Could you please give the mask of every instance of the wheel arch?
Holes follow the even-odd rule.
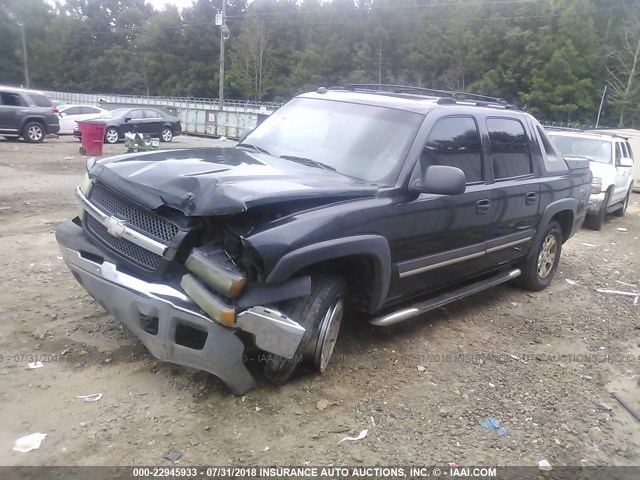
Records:
[[[556,220],[561,226],[564,244],[570,238],[573,232],[574,224],[574,219],[576,218],[578,206],[578,201],[573,198],[565,198],[553,202],[546,207],[539,222],[534,243],[540,239],[544,232],[544,226],[548,225],[551,221]],[[529,255],[532,254],[530,250]]]
[[[28,115],[23,118],[20,124],[19,131],[21,135],[28,122],[29,123],[34,122],[39,123],[43,128],[45,136],[47,131],[45,118],[43,116],[33,115]]]
[[[350,297],[354,294],[360,298],[362,306],[367,312],[372,313],[380,309],[387,296],[391,277],[391,258],[388,242],[384,237],[376,235],[361,235],[325,241],[299,248],[288,253],[279,260],[266,279],[266,284],[277,284],[289,279],[296,275],[315,270],[333,271],[345,276],[351,292]]]

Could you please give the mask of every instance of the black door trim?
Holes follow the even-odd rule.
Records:
[[[535,233],[534,228],[527,228],[527,229],[513,234],[505,235],[489,241],[471,245],[430,255],[399,262],[396,265],[400,278],[403,278],[436,269],[455,264],[485,255],[485,254],[511,247],[530,241]]]

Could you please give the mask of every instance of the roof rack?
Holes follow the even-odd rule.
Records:
[[[500,98],[487,96],[471,93],[433,89],[427,88],[400,85],[382,84],[348,84],[343,86],[330,87],[331,90],[339,89],[353,91],[361,91],[373,93],[381,92],[395,94],[404,94],[434,97],[440,98],[437,103],[441,105],[463,103],[472,103],[479,106],[502,107],[500,108],[520,110],[518,106],[511,104]]]

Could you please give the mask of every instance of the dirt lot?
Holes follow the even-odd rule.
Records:
[[[128,331],[98,306],[75,281],[62,261],[53,236],[55,226],[78,211],[72,193],[84,169],[77,142],[67,138],[36,145],[0,140],[0,356],[0,465],[101,465],[170,464],[161,456],[170,449],[184,453],[178,464],[342,465],[445,464],[532,465],[545,458],[553,465],[640,465],[640,424],[609,395],[614,391],[640,412],[640,309],[630,298],[596,293],[598,287],[631,291],[640,281],[640,196],[635,194],[625,218],[611,217],[602,232],[583,230],[565,246],[559,271],[550,289],[533,294],[505,285],[391,329],[379,330],[368,325],[365,318],[352,318],[343,326],[335,361],[323,376],[302,376],[281,389],[263,385],[241,398],[233,397],[218,380],[207,374],[155,361]],[[40,449],[24,454],[11,451],[15,439],[36,432],[48,433]],[[489,416],[496,417],[508,431],[501,437],[479,425]],[[180,137],[170,147],[216,145],[217,141]],[[355,435],[368,428],[368,436],[361,441],[336,444],[344,435]],[[89,404],[76,396],[102,392],[101,400]],[[43,359],[44,368],[28,369],[27,362]],[[124,151],[121,145],[107,147],[106,154]]]

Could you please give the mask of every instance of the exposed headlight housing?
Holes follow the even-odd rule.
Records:
[[[593,177],[591,184],[591,193],[593,194],[597,194],[601,193],[602,189],[602,179],[598,177]]]

